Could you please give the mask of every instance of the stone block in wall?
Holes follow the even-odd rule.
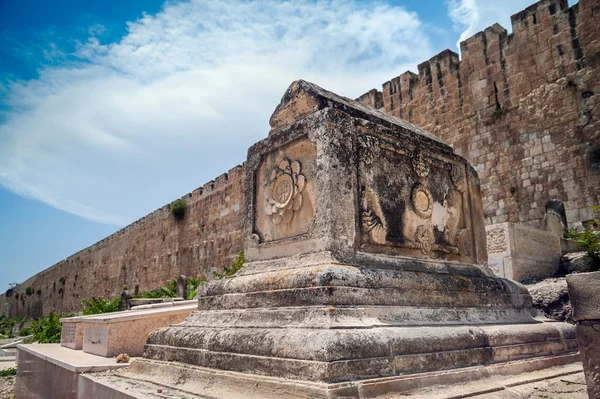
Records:
[[[529,279],[550,277],[558,271],[561,253],[561,244],[560,237],[554,233],[518,224],[507,222],[486,226],[486,235],[488,255],[488,265],[498,276],[521,282]]]

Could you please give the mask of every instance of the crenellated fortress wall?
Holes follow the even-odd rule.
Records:
[[[35,316],[45,315],[52,311],[61,313],[80,310],[82,299],[94,297],[115,299],[125,288],[132,292],[137,288],[140,292],[156,288],[180,275],[196,277],[203,275],[210,277],[212,270],[221,270],[223,265],[229,266],[239,250],[243,247],[244,189],[244,165],[235,168],[181,198],[188,204],[183,220],[175,220],[168,204],[106,238],[39,273],[0,296],[0,308],[12,316]],[[25,291],[31,286],[30,295]]]
[[[596,0],[582,0],[570,8],[566,0],[543,0],[512,16],[512,35],[497,23],[461,43],[462,60],[454,51],[446,50],[418,66],[418,74],[406,72],[384,83],[382,91],[372,90],[360,97],[359,101],[420,126],[451,144],[459,154],[465,156],[478,171],[482,185],[486,223],[519,222],[538,227],[543,223],[545,205],[550,198],[564,201],[569,224],[594,219],[594,214],[590,206],[600,204],[600,3]]]

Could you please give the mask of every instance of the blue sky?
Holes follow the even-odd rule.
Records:
[[[532,0],[436,0],[352,1],[198,0],[165,2],[153,0],[0,0],[0,291],[13,282],[20,282],[221,174],[244,160],[248,146],[266,136],[270,114],[290,82],[300,77],[352,98],[407,70],[448,47],[457,51],[457,42],[498,21],[510,31],[510,15],[528,6]]]

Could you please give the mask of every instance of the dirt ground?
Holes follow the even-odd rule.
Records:
[[[547,385],[542,384],[534,387],[534,392],[528,394],[527,399],[588,399],[587,388],[583,373],[573,376],[566,376],[554,381],[547,383]]]
[[[0,399],[14,399],[15,397],[14,385],[15,383],[15,378],[14,376],[10,376],[8,377],[0,377]]]
[[[535,383],[512,387],[502,391],[474,397],[481,399],[588,399],[587,389],[583,372],[575,374],[541,381]]]

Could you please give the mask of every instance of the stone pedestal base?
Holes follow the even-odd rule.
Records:
[[[192,313],[183,323],[154,331],[148,338],[144,354],[145,358],[244,373],[329,384],[498,363],[541,356],[573,353],[577,347],[574,327],[565,323],[542,321],[531,316],[531,299],[524,287],[516,283],[494,277],[472,265],[377,257],[370,260],[378,267],[367,267],[341,263],[330,252],[307,256],[248,263],[241,274],[233,278],[207,283],[199,295],[199,312]]]
[[[151,332],[144,350],[144,360],[131,367],[145,368],[136,375],[143,376],[159,370],[158,363],[167,362],[187,370],[210,367],[212,375],[240,372],[247,382],[243,397],[317,397],[364,397],[367,381],[380,378],[397,380],[409,375],[572,353],[577,346],[573,326],[533,318],[531,296],[521,284],[495,277],[486,266],[485,232],[479,182],[474,169],[449,146],[411,124],[377,112],[304,81],[296,81],[289,87],[272,117],[269,137],[249,148],[246,169],[245,265],[234,277],[209,282],[199,287],[198,308],[183,323]],[[218,376],[195,393],[209,391],[212,384],[225,384]],[[194,380],[193,372],[182,371],[179,380]],[[278,381],[289,380],[273,388],[265,381]],[[400,385],[391,383],[382,385],[393,391]],[[240,390],[235,383],[228,388]]]

